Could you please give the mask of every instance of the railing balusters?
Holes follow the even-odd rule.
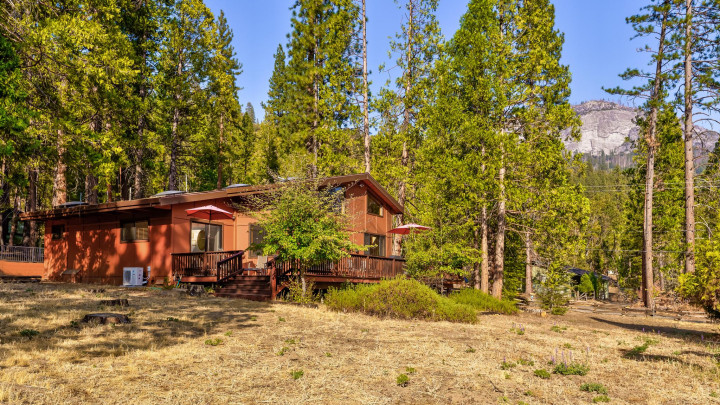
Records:
[[[23,246],[14,246],[2,245],[0,248],[0,260],[19,262],[40,263],[44,262],[44,248]]]

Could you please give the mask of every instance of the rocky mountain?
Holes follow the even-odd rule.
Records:
[[[639,129],[634,120],[638,112],[637,109],[612,102],[600,100],[592,100],[573,106],[582,121],[580,141],[566,141],[565,146],[570,151],[584,154],[586,158],[596,164],[605,164],[610,167],[617,166],[624,168],[632,164],[633,144],[637,139],[639,134]],[[719,137],[719,133],[698,127],[699,131],[695,144],[696,152],[700,157],[705,156],[713,150]]]

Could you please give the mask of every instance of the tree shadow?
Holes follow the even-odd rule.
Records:
[[[206,336],[224,333],[242,333],[259,325],[255,320],[269,311],[270,304],[247,301],[216,298],[199,298],[154,291],[128,291],[117,288],[109,288],[100,298],[96,294],[83,297],[62,296],[81,293],[75,288],[66,290],[61,286],[37,288],[36,293],[26,291],[25,286],[19,286],[10,290],[6,289],[0,294],[0,306],[10,316],[0,319],[0,358],[27,354],[35,358],[39,353],[67,349],[72,351],[70,362],[82,362],[99,357],[121,356],[131,351],[142,350],[150,351],[181,344]],[[112,312],[126,315],[130,318],[131,324],[103,325],[82,323],[83,315],[98,312]],[[131,302],[128,307],[98,305],[100,301],[109,298],[126,298]],[[35,325],[36,332],[29,329],[23,333],[28,324]]]
[[[657,333],[689,341],[698,342],[707,342],[720,343],[720,336],[716,333],[702,330],[698,330],[668,326],[628,323],[619,322],[596,317],[590,317],[592,320],[625,329],[652,334]]]

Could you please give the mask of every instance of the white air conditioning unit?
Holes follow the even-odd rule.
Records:
[[[143,267],[123,267],[123,286],[141,286],[143,282]]]

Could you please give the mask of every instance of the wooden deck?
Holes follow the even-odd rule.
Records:
[[[297,263],[275,261],[271,259],[265,269],[247,269],[242,266],[243,251],[226,251],[222,252],[172,253],[173,275],[182,282],[195,283],[211,283],[220,285],[217,296],[244,298],[259,300],[274,300],[289,284],[294,271],[298,268]],[[305,271],[306,279],[315,283],[316,287],[322,289],[347,283],[374,283],[404,274],[405,260],[401,258],[392,258],[355,254],[335,262],[330,261],[313,266]]]
[[[172,264],[173,276],[180,279],[183,282],[212,282],[221,283],[242,272],[242,258],[245,251],[237,250],[231,251],[207,252],[179,253],[172,253]]]

